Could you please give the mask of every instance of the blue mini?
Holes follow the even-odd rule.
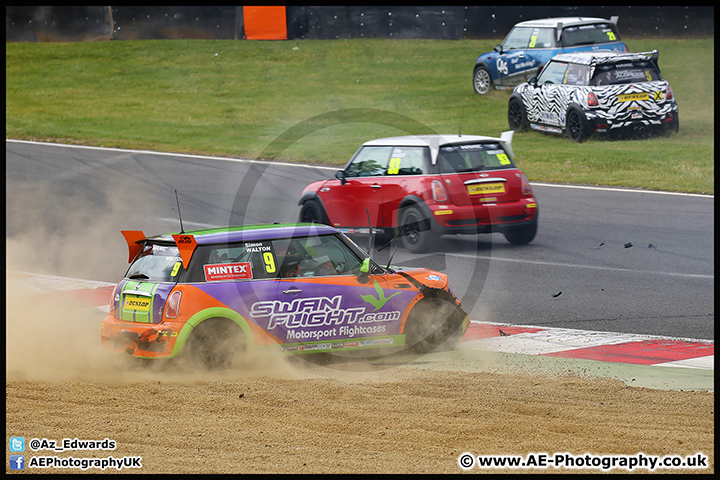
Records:
[[[617,29],[618,16],[609,19],[582,17],[561,17],[526,21],[516,24],[501,44],[495,46],[494,51],[481,54],[474,63],[473,84],[475,92],[482,95],[487,93],[492,89],[510,89],[538,75],[546,63],[557,54],[593,50],[608,50],[620,52],[629,52],[627,45],[621,41]]]

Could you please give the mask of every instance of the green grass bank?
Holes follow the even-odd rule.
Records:
[[[359,39],[351,40],[257,41],[169,40],[60,43],[6,43],[6,138],[250,158],[268,158],[289,162],[343,165],[363,141],[378,137],[431,132],[497,136],[507,128],[507,92],[498,91],[484,97],[474,94],[471,82],[474,59],[500,40],[405,40]],[[680,109],[680,134],[641,140],[590,140],[578,145],[565,138],[527,131],[514,137],[515,160],[532,181],[616,186],[684,192],[714,194],[714,39],[624,39],[633,51],[659,50],[661,72],[673,87]]]

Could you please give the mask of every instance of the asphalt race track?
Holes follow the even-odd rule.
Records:
[[[417,356],[401,353],[357,362],[318,364],[306,356],[263,352],[246,355],[239,367],[218,373],[175,368],[163,362],[140,366],[131,357],[104,352],[97,337],[114,286],[127,267],[127,247],[119,230],[140,229],[149,235],[180,230],[174,190],[178,191],[184,229],[249,222],[296,221],[298,194],[306,182],[333,175],[334,168],[260,163],[239,160],[6,141],[6,424],[12,453],[21,437],[31,448],[9,457],[6,474],[22,461],[47,473],[68,473],[80,457],[96,462],[122,458],[133,473],[463,473],[635,472],[714,473],[714,406],[713,197],[534,184],[541,211],[539,235],[531,245],[512,248],[501,235],[449,238],[439,251],[420,257],[396,250],[392,264],[424,265],[447,272],[473,323],[458,348]],[[33,441],[70,439],[114,441],[113,451],[34,450]],[[562,464],[538,466],[537,459],[559,458]],[[378,260],[388,262],[392,248],[377,253]],[[521,460],[513,467],[498,462]],[[55,466],[37,463],[52,458]]]
[[[453,288],[474,321],[706,340],[714,341],[714,196],[669,194],[618,189],[532,184],[540,207],[540,227],[536,239],[527,246],[511,247],[500,234],[447,237],[443,249],[431,255],[413,256],[397,249],[392,264],[425,266],[447,272]],[[331,177],[336,168],[254,162],[232,159],[12,141],[6,141],[7,237],[34,252],[42,252],[31,263],[34,272],[115,283],[126,267],[127,253],[120,229],[139,229],[150,235],[180,230],[174,191],[178,191],[184,229],[233,224],[296,221],[299,210],[296,202],[303,187],[313,180]],[[387,262],[391,247],[373,255],[382,262]]]

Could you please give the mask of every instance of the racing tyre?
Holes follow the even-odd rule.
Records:
[[[473,85],[474,89],[477,94],[483,95],[488,93],[492,87],[492,78],[489,70],[486,67],[480,66],[474,70],[473,79]]]
[[[521,132],[527,129],[527,125],[528,125],[526,112],[523,104],[521,100],[517,98],[513,98],[509,101],[508,110],[508,120],[509,128],[516,132]]]
[[[679,131],[679,114],[675,113],[673,120],[669,123],[669,125],[665,128],[663,133],[667,136],[671,134],[677,134]]]
[[[441,346],[453,347],[459,340],[462,323],[466,315],[457,305],[439,297],[424,298],[415,305],[408,316],[406,325],[406,346],[411,352],[423,354],[431,352]],[[449,339],[451,345],[446,344]]]
[[[403,247],[411,253],[421,253],[429,250],[436,245],[439,236],[432,229],[432,219],[428,218],[418,206],[411,206],[403,209],[400,218],[399,226],[402,230],[400,238]]]
[[[299,217],[299,222],[304,223],[312,223],[329,224],[329,221],[326,212],[318,200],[314,199],[309,199],[303,203]]]
[[[188,359],[206,370],[223,370],[231,368],[234,360],[245,351],[246,347],[244,335],[237,325],[228,320],[212,319],[204,321],[194,328],[188,341]]]
[[[524,245],[530,243],[536,236],[538,225],[537,217],[528,224],[523,226],[509,228],[503,231],[503,233],[509,243],[513,245]]]
[[[582,114],[577,109],[572,109],[568,111],[566,121],[566,135],[572,140],[578,143],[582,143],[588,136],[584,118]]]

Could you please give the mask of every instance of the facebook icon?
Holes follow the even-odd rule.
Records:
[[[25,460],[24,455],[10,455],[10,469],[13,470],[24,470],[25,462]]]

